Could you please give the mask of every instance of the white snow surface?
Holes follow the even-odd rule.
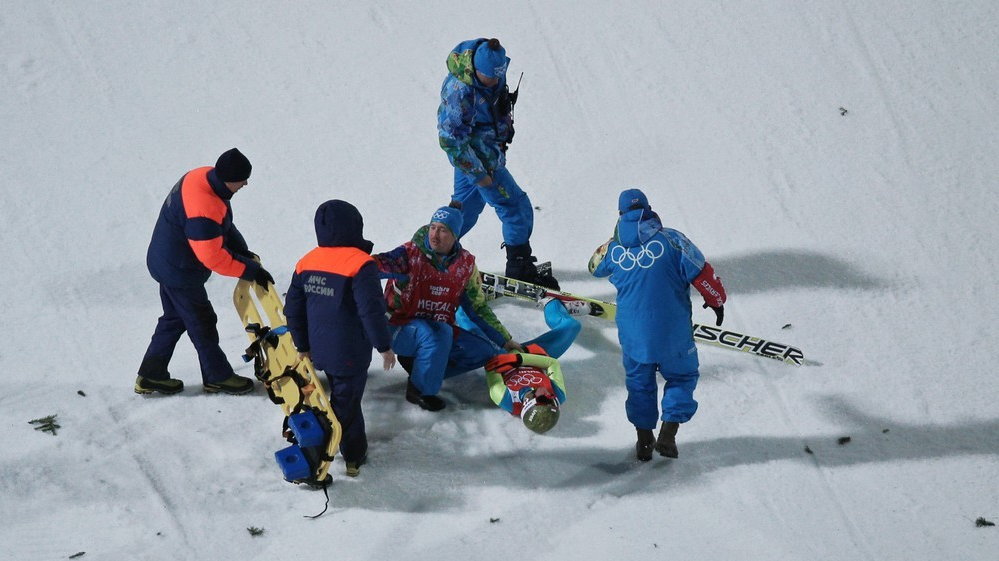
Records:
[[[0,15],[0,164],[3,343],[0,347],[0,560],[107,559],[280,559],[465,560],[469,559],[996,560],[999,556],[999,527],[976,527],[978,517],[999,523],[999,391],[996,341],[999,216],[999,5],[992,1],[526,2],[164,2],[11,0]],[[404,401],[405,373],[372,368],[364,402],[371,458],[355,480],[335,460],[328,512],[317,520],[324,494],[285,482],[271,454],[287,444],[280,436],[282,414],[260,389],[244,398],[203,394],[194,348],[183,338],[170,369],[188,385],[179,396],[145,398],[132,393],[135,372],[160,312],[157,287],[145,269],[145,251],[161,202],[180,175],[236,145],[254,162],[250,185],[232,199],[236,223],[283,289],[298,258],[315,245],[312,215],[321,202],[337,197],[354,203],[365,217],[365,235],[383,252],[406,240],[450,195],[452,170],[436,141],[435,119],[446,54],[461,39],[499,36],[511,56],[510,81],[524,74],[508,166],[537,206],[533,246],[569,290],[613,300],[613,287],[585,272],[588,256],[613,232],[619,190],[641,186],[667,225],[686,233],[708,256],[729,290],[725,327],[799,346],[809,361],[802,367],[701,346],[700,410],[678,435],[680,459],[635,462],[615,326],[591,317],[562,362],[570,395],[559,424],[549,435],[534,435],[489,402],[481,370],[445,383],[446,411],[427,413]],[[239,374],[252,373],[238,358],[247,341],[231,303],[233,279],[213,276],[207,287],[217,310],[223,347]],[[504,267],[499,222],[489,209],[464,241],[486,271]],[[540,311],[518,302],[498,302],[494,309],[518,339],[526,340],[544,329]],[[53,437],[27,422],[54,413],[62,428]],[[697,297],[694,321],[713,321]]]

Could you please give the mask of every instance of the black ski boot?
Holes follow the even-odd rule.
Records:
[[[653,453],[653,448],[655,444],[655,437],[651,429],[637,429],[636,456],[639,461],[651,461]]]
[[[661,426],[655,446],[655,450],[662,456],[669,458],[678,458],[678,451],[675,440],[679,425],[679,423],[673,422],[663,422]]]
[[[558,282],[550,272],[540,274],[535,264],[537,258],[532,255],[532,249],[529,243],[521,245],[505,245],[507,253],[507,260],[505,276],[546,287],[555,290],[560,290]]]
[[[406,400],[411,403],[418,405],[422,408],[429,411],[438,411],[446,407],[446,403],[440,398],[436,396],[425,396],[416,388],[411,379],[415,358],[411,356],[405,356],[397,355],[397,361],[407,373],[410,377],[408,378],[406,392]]]
[[[446,407],[446,401],[435,395],[422,395],[410,379],[407,384],[406,394],[406,400],[421,407],[422,409],[433,412],[440,411]]]

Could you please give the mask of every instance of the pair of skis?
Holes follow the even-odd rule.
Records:
[[[694,338],[696,342],[748,353],[763,357],[781,361],[787,364],[798,366],[803,365],[804,359],[802,351],[796,347],[744,334],[726,328],[696,324],[692,325]],[[616,318],[617,305],[614,303],[551,289],[538,285],[492,273],[482,272],[482,289],[488,296],[495,297],[506,296],[534,302],[550,297],[565,301],[583,301],[590,304],[590,315],[613,322]],[[539,271],[550,271],[550,262],[538,265]]]

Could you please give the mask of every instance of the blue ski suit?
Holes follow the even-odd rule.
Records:
[[[699,377],[699,362],[692,331],[690,285],[705,267],[705,258],[699,249],[681,232],[663,227],[657,214],[649,209],[635,209],[620,216],[613,238],[596,252],[590,262],[590,272],[597,277],[608,277],[617,290],[617,324],[625,371],[627,392],[626,411],[629,421],[638,429],[654,429],[658,418],[667,422],[686,422],[695,414],[698,405],[693,396]],[[656,373],[657,369],[666,381],[659,414],[656,402],[657,388]]]
[[[438,109],[439,142],[454,168],[454,192],[451,198],[462,202],[463,226],[459,238],[472,229],[487,202],[494,209],[502,224],[504,243],[509,246],[520,246],[529,242],[534,222],[533,207],[527,194],[522,190],[506,167],[506,146],[513,138],[513,125],[511,111],[496,106],[507,87],[505,76],[495,86],[489,87],[482,84],[476,76],[473,61],[476,48],[487,40],[481,38],[461,42],[451,51],[447,59],[448,74],[441,87],[441,102]],[[478,182],[488,176],[492,177],[492,185],[479,187]]]

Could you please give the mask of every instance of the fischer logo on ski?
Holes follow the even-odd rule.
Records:
[[[755,354],[764,357],[782,361],[786,363],[799,366],[803,364],[804,358],[801,350],[781,343],[770,341],[717,327],[698,324],[693,324],[695,341]]]
[[[744,352],[798,366],[804,364],[804,357],[801,350],[792,346],[748,335],[720,327],[693,324],[693,335],[696,342]],[[616,317],[617,305],[613,303],[550,289],[523,281],[491,273],[482,272],[482,289],[488,296],[495,297],[506,296],[536,302],[548,297],[552,297],[565,301],[575,300],[589,302],[591,309],[590,315],[613,321]],[[538,264],[539,271],[550,271],[550,263]]]

